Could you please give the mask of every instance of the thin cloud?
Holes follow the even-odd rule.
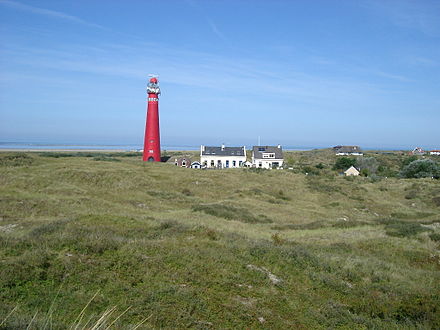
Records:
[[[19,10],[26,11],[34,14],[41,15],[54,18],[63,20],[87,26],[102,29],[106,29],[102,26],[94,23],[88,22],[78,17],[66,14],[62,12],[32,6],[18,2],[9,0],[0,0],[0,4]]]
[[[186,4],[187,2],[188,4],[199,12],[201,16],[203,16],[205,20],[208,24],[210,27],[212,32],[219,38],[224,41],[228,41],[224,34],[223,34],[214,22],[204,11],[194,0],[186,0]]]
[[[416,30],[426,35],[433,37],[438,37],[440,34],[440,22],[438,18],[440,13],[440,6],[438,2],[411,1],[405,0],[384,1],[363,1],[363,6],[385,17],[393,24],[398,27]]]

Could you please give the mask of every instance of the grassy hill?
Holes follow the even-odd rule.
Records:
[[[377,180],[360,177],[349,179],[337,176],[329,169],[333,161],[322,153],[313,158],[313,151],[290,154],[293,170],[260,171],[240,169],[218,170],[195,170],[178,168],[170,164],[142,163],[140,157],[132,154],[70,154],[36,153],[0,154],[0,328],[63,328],[76,325],[90,327],[101,324],[130,328],[317,328],[440,328],[440,186],[438,180],[392,178]],[[321,175],[305,175],[295,169],[313,165],[319,160],[325,165]],[[395,155],[381,155],[384,161],[396,167]]]

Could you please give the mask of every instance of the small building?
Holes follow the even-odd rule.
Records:
[[[227,147],[223,145],[219,147],[211,146],[206,146],[202,145],[200,152],[200,158],[202,166],[206,168],[238,168],[243,166],[244,162],[246,162],[246,151],[245,146],[239,147]]]
[[[201,163],[197,161],[195,161],[191,163],[190,167],[194,169],[201,169],[202,167]]]
[[[252,153],[252,166],[258,168],[272,169],[273,168],[281,168],[284,161],[283,157],[283,153],[281,145],[276,146],[253,146]]]
[[[349,168],[345,171],[344,170],[344,175],[347,176],[359,176],[360,172],[360,171],[353,166],[352,166]]]
[[[424,151],[421,147],[417,147],[415,148],[411,151],[412,156],[413,155],[424,155],[426,153],[425,150]]]
[[[440,155],[440,150],[432,150],[428,153],[431,155]]]
[[[190,168],[192,163],[191,164],[191,159],[187,157],[181,157],[179,158],[175,158],[175,162],[174,162],[176,166],[181,167]]]
[[[357,156],[361,156],[364,154],[359,146],[342,146],[340,145],[338,146],[333,147],[333,149],[336,155],[340,155],[351,156],[349,155]]]

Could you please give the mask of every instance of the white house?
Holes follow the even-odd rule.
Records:
[[[345,171],[344,172],[345,176],[359,176],[360,173],[358,169],[357,169],[353,166],[352,166]]]
[[[415,147],[411,153],[413,155],[424,155],[426,153],[425,150],[424,150],[420,147],[416,147],[416,149]]]
[[[206,168],[237,168],[242,167],[246,160],[246,151],[245,146],[239,147],[226,147],[223,145],[220,147],[204,146],[202,144],[200,154],[201,164]]]
[[[335,151],[336,155],[342,155],[349,156],[347,155],[362,156],[363,154],[363,152],[362,152],[360,147],[358,146],[339,146],[341,145],[333,147],[334,153]]]
[[[282,167],[284,161],[283,156],[282,148],[279,144],[278,146],[253,146],[252,153],[252,166],[258,168],[263,168],[267,169],[278,168]]]
[[[440,155],[440,150],[432,150],[428,153],[430,153],[430,155]]]

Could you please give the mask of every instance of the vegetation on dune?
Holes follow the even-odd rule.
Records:
[[[440,165],[436,162],[430,159],[421,159],[419,160],[415,160],[411,162],[403,168],[401,172],[401,176],[405,178],[436,178],[436,179],[440,178]]]
[[[196,170],[179,168],[170,164],[142,163],[139,155],[129,157],[116,153],[75,153],[57,157],[55,153],[0,153],[0,328],[64,328],[68,327],[165,328],[440,328],[440,190],[437,180],[426,178],[403,179],[391,177],[377,181],[369,177],[343,178],[332,168],[338,158],[328,151],[286,153],[292,170]],[[403,165],[407,155],[371,153],[364,158],[374,157],[375,161],[363,161],[377,168],[376,175],[389,171],[397,173],[412,162]],[[304,175],[305,167],[313,168],[313,174]]]
[[[333,167],[333,169],[338,170],[345,170],[352,166],[356,165],[356,158],[352,157],[341,157],[337,159]]]

